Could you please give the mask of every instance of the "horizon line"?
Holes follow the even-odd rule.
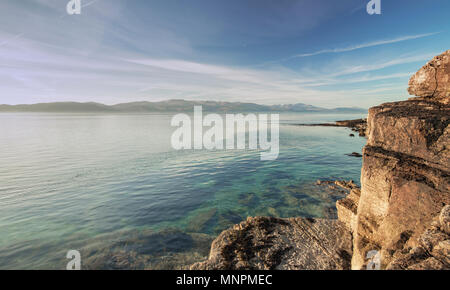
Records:
[[[72,101],[58,101],[48,102],[28,103],[12,104],[8,104],[0,103],[0,106],[28,106],[44,104],[97,104],[109,107],[125,104],[140,103],[158,103],[174,101],[197,102],[210,102],[214,103],[235,104],[249,104],[269,107],[276,106],[296,105],[300,104],[314,107],[322,109],[328,109],[328,110],[344,108],[361,109],[368,110],[369,108],[354,106],[333,107],[331,108],[323,107],[300,102],[296,103],[290,103],[270,104],[272,105],[267,104],[263,104],[252,102],[238,102],[240,101],[234,102],[226,101],[204,100],[197,100],[175,99],[166,99],[168,100],[154,101],[137,101],[123,102],[111,104],[107,104],[99,102],[93,101],[86,102]]]

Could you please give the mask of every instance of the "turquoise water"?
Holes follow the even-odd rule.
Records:
[[[349,137],[350,130],[345,128],[303,127],[290,125],[294,123],[320,122],[359,118],[363,115],[280,114],[280,157],[273,161],[261,161],[258,150],[205,151],[174,151],[170,145],[170,137],[175,128],[169,126],[172,114],[125,115],[77,114],[0,114],[0,269],[66,269],[66,252],[73,249],[80,251],[83,269],[166,269],[179,268],[207,257],[211,240],[224,229],[251,216],[262,215],[278,216],[333,217],[335,213],[334,202],[341,197],[313,184],[318,179],[352,179],[359,182],[361,159],[344,155],[353,152],[360,152],[366,139]]]

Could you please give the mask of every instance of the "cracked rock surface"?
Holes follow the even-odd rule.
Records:
[[[367,254],[375,249],[380,255],[381,269],[450,269],[450,62],[450,50],[430,61],[410,79],[409,92],[419,97],[407,101],[387,103],[371,108],[367,120],[367,128],[362,129],[369,139],[363,151],[363,164],[361,172],[361,190],[351,183],[334,183],[350,191],[347,196],[337,202],[338,220],[296,218],[282,219],[263,217],[252,218],[223,232],[212,244],[208,261],[192,265],[192,269],[365,269],[368,263]],[[330,184],[319,180],[318,184]],[[336,124],[325,124],[329,126],[339,126]]]
[[[412,248],[405,248],[394,254],[395,259],[387,266],[387,269],[394,270],[403,270],[407,269],[414,270],[443,269],[450,269],[450,233],[449,229],[450,225],[450,205],[446,205],[442,210],[439,216],[435,217],[430,227],[426,229],[419,239],[419,246]]]
[[[412,95],[428,98],[434,98],[434,99],[448,104],[450,95],[450,49],[442,54],[435,57],[418,71],[418,72],[410,78],[408,92]]]
[[[348,229],[340,222],[336,220],[300,218],[291,218],[285,219],[266,217],[258,217],[249,219],[221,233],[217,239],[213,242],[208,260],[191,266],[190,270],[248,270],[252,269],[263,270],[275,269],[282,270],[301,270],[312,269],[316,270],[349,269],[352,252],[352,238]]]

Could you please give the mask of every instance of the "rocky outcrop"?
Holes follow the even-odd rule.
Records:
[[[357,132],[358,132],[360,137],[364,137],[366,136],[367,124],[367,119],[357,119],[355,120],[350,120],[336,121],[336,125],[342,127],[347,127],[352,129],[352,131]]]
[[[387,267],[387,269],[394,270],[416,270],[439,269],[450,269],[450,206],[446,205],[442,210],[439,216],[435,217],[431,224],[419,238],[419,246],[412,248],[403,248],[398,250],[394,255],[394,259]]]
[[[408,92],[413,95],[428,99],[431,98],[448,104],[450,96],[450,49],[444,53],[434,58],[424,66],[410,79]]]
[[[230,269],[234,270],[255,269],[301,270],[312,269],[349,269],[352,252],[352,236],[342,223],[336,220],[297,218],[284,219],[264,217],[258,217],[249,219],[221,233],[212,244],[209,259],[205,262],[194,264],[190,270],[208,270],[219,269],[223,270]]]
[[[430,62],[411,78],[409,92],[420,96],[407,101],[388,103],[369,109],[368,120],[344,121],[333,124],[310,124],[307,126],[349,126],[369,137],[363,151],[363,165],[361,173],[361,190],[352,182],[317,181],[318,185],[338,186],[347,190],[348,195],[336,203],[338,220],[330,220],[295,218],[287,219],[263,218],[252,218],[224,232],[213,242],[209,260],[193,265],[192,269],[363,269],[374,261],[369,258],[375,253],[381,269],[450,269],[450,127],[450,68],[449,64],[450,50]]]
[[[387,103],[370,109],[368,117],[368,141],[363,151],[363,165],[361,175],[361,195],[352,194],[337,203],[338,217],[353,233],[353,246],[352,269],[364,269],[367,263],[367,254],[374,250],[379,252],[381,257],[381,268],[385,268],[393,262],[399,254],[407,249],[417,249],[420,245],[421,236],[446,204],[450,204],[450,127],[450,106],[448,102],[449,97],[441,92],[448,92],[450,83],[444,81],[449,77],[448,70],[447,53],[433,60],[413,77],[409,92],[420,92],[424,97],[426,84],[417,85],[421,76],[430,66],[438,72],[439,90],[434,90],[425,97],[412,99],[402,102]],[[438,263],[426,264],[431,268],[437,267]],[[446,71],[446,76],[441,75]]]
[[[367,124],[367,120],[365,119],[357,119],[355,120],[347,120],[337,121],[334,123],[323,123],[301,124],[294,124],[292,125],[301,126],[311,126],[316,127],[314,126],[333,127],[343,127],[350,128],[353,132],[358,132],[360,137],[364,137],[366,136]]]
[[[358,188],[353,188],[347,196],[346,198],[341,199],[336,202],[337,213],[339,221],[345,224],[350,231],[356,228],[357,218],[357,210],[359,205],[359,201],[361,194],[361,190]]]

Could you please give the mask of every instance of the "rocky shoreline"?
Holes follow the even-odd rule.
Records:
[[[352,247],[352,236],[343,223],[337,220],[304,218],[290,218],[286,219],[267,217],[247,218],[247,220],[221,233],[212,244],[210,256],[207,261],[195,264],[190,267],[191,270],[271,270],[275,269],[282,270],[317,269],[324,270],[328,269],[341,270],[350,268]]]
[[[383,104],[370,109],[367,120],[342,121],[331,124],[297,124],[305,126],[326,126],[349,127],[369,139],[363,151],[363,165],[361,173],[361,189],[351,182],[318,181],[318,185],[339,186],[348,192],[347,196],[336,203],[338,219],[281,218],[259,217],[251,218],[221,233],[213,242],[208,260],[192,265],[190,269],[362,269],[369,267],[384,269],[450,269],[450,50],[430,61],[410,79],[408,92],[419,97],[404,101]]]
[[[337,121],[334,123],[324,123],[302,124],[292,124],[295,126],[310,126],[314,127],[314,126],[335,127],[344,127],[349,128],[353,131],[358,133],[360,137],[364,137],[366,136],[367,126],[367,119],[357,119],[355,120],[347,120]]]

